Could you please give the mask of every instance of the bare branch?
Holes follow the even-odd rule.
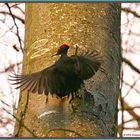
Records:
[[[124,62],[128,65],[136,72],[139,74],[140,74],[140,70],[133,65],[129,60],[123,57],[122,58],[123,62]]]
[[[10,70],[14,70],[12,69],[16,66],[20,66],[18,65],[22,64],[22,62],[19,62],[15,64],[12,64],[6,68],[2,71],[0,71],[0,73],[4,73]]]
[[[140,18],[140,16],[137,12],[132,10],[128,8],[120,8],[125,12],[127,12],[133,14],[135,17]]]
[[[25,24],[25,20],[18,16],[14,14],[13,15],[14,17],[20,21],[21,21],[21,23]],[[0,11],[0,14],[3,14],[12,15],[8,12],[4,11]]]
[[[8,3],[5,3],[5,4],[7,7],[13,19],[13,21],[16,27],[17,31],[17,36],[20,44],[20,48],[22,51],[23,54],[24,52],[24,51],[22,47],[21,39],[19,33],[19,29],[17,24],[15,20],[15,18],[11,10],[11,8]]]
[[[12,116],[16,119],[19,124],[20,122],[20,125],[26,129],[31,135],[32,133],[32,136],[37,137],[24,123],[14,115],[12,114],[4,108],[3,109],[4,111],[8,113],[8,114]],[[18,135],[16,136],[15,134],[15,137],[18,137]]]

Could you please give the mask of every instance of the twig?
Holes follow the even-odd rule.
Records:
[[[31,134],[33,135],[31,136],[38,137],[22,122],[19,120],[21,119],[19,119],[14,115],[12,114],[4,108],[2,109],[5,111],[10,115],[14,117],[17,121],[17,122],[21,123],[19,124],[21,125]]]
[[[137,12],[132,10],[128,8],[121,8],[122,11],[130,13],[134,15],[135,17],[140,18],[140,16]]]
[[[21,21],[21,23],[25,24],[25,20],[18,16],[14,14],[13,13],[14,18],[19,19],[17,20]],[[0,14],[11,15],[11,13],[4,11],[0,11]]]
[[[140,70],[133,65],[129,60],[123,57],[122,59],[123,61],[124,62],[128,65],[136,72],[139,74],[140,74]]]
[[[18,62],[17,64],[12,64],[6,68],[4,70],[0,71],[0,74],[3,73],[7,72],[11,70],[14,70],[12,69],[16,66],[18,66],[22,64],[22,62]]]
[[[17,30],[17,36],[20,44],[20,48],[22,51],[23,54],[24,52],[24,51],[22,47],[21,39],[19,33],[19,29],[15,20],[15,16],[13,14],[11,10],[11,8],[8,3],[5,3],[5,4],[7,7],[12,17],[12,18]]]

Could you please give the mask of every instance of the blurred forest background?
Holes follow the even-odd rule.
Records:
[[[121,78],[121,82],[120,86],[122,91],[121,96],[119,99],[118,110],[118,136],[130,137],[133,136],[133,137],[140,136],[140,87],[140,68],[139,70],[140,62],[140,47],[139,49],[140,41],[140,3],[122,3],[121,25],[120,30],[121,28],[122,46],[122,61]],[[11,137],[13,133],[15,121],[15,116],[12,114],[16,114],[18,102],[19,94],[19,90],[15,90],[14,86],[10,85],[8,79],[8,75],[12,72],[21,73],[23,53],[24,51],[24,38],[25,16],[25,3],[0,3],[0,137]]]

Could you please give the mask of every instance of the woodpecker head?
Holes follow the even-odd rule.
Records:
[[[60,55],[67,54],[67,52],[70,46],[66,44],[62,44],[59,48],[56,54],[54,55]]]

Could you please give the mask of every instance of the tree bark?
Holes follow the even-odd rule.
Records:
[[[48,101],[46,104],[46,96],[26,92],[22,92],[20,98],[17,116],[17,121],[14,134],[18,137],[80,137],[117,136],[117,113],[118,97],[120,93],[120,78],[121,52],[120,45],[121,47],[120,32],[120,4],[108,3],[36,3],[26,3],[26,18],[25,22],[26,26],[25,33],[25,49],[23,69],[23,73],[32,73],[40,70],[52,64],[57,59],[50,56],[57,50],[58,46],[65,43],[71,46],[69,54],[73,54],[75,50],[75,45],[80,46],[80,52],[95,50],[99,52],[102,60],[103,60],[102,67],[91,79],[85,82],[85,86],[89,93],[84,94],[84,99],[76,97],[69,104],[69,98],[59,99],[55,97],[48,96]]]

